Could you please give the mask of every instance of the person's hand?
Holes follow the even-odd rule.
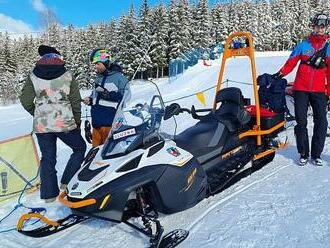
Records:
[[[90,97],[86,97],[83,99],[83,103],[86,105],[91,105],[91,98]]]
[[[281,71],[277,72],[274,74],[272,74],[272,77],[275,79],[282,79],[283,77],[283,75],[279,72]]]

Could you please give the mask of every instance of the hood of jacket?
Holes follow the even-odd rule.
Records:
[[[58,58],[48,58],[42,57],[36,64],[36,65],[33,70],[33,73],[39,78],[47,80],[51,80],[57,78],[61,76],[66,72],[65,63],[62,59]]]

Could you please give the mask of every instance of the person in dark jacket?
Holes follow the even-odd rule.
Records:
[[[300,61],[293,87],[294,97],[295,116],[297,124],[295,127],[295,133],[298,152],[300,155],[299,165],[305,165],[308,161],[309,155],[311,155],[312,161],[315,165],[322,166],[323,164],[321,157],[325,142],[327,130],[327,119],[326,115],[327,97],[326,95],[330,95],[330,83],[326,84],[330,79],[330,48],[327,43],[328,37],[325,33],[330,21],[325,14],[317,14],[312,20],[313,31],[307,39],[296,45],[289,58],[285,64],[278,73],[274,74],[275,77],[283,77],[289,74],[295,68],[296,64]],[[307,112],[309,103],[311,105],[313,112],[314,127],[310,154],[307,126]]]
[[[95,66],[97,73],[97,77],[94,83],[94,88],[90,97],[83,98],[86,105],[91,105],[91,116],[93,129],[92,132],[92,145],[95,147],[104,144],[111,129],[112,123],[116,113],[117,107],[123,96],[126,84],[128,80],[123,74],[122,69],[118,64],[114,62],[110,54],[109,50],[103,49],[94,49],[90,56],[90,60]]]
[[[33,117],[33,129],[37,137],[40,150],[42,155],[40,163],[40,176],[41,182],[40,197],[47,202],[51,202],[55,200],[59,193],[57,177],[57,172],[55,168],[56,162],[56,142],[58,138],[71,148],[73,152],[66,166],[62,176],[60,189],[64,190],[72,177],[79,169],[83,161],[86,149],[86,145],[81,135],[80,127],[81,117],[81,99],[78,85],[73,79],[70,71],[66,70],[64,62],[61,55],[55,48],[43,45],[41,45],[38,50],[41,57],[26,81],[20,96],[20,100],[23,106]]]

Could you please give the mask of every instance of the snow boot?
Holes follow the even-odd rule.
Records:
[[[313,158],[312,160],[314,165],[317,166],[323,166],[323,160],[320,158]]]
[[[308,157],[304,155],[301,155],[300,159],[299,160],[299,165],[301,166],[305,166],[306,165],[308,161]]]

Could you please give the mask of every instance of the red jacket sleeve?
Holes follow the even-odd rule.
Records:
[[[300,43],[296,45],[291,54],[289,58],[284,65],[280,70],[280,73],[284,76],[288,75],[295,67],[300,59],[301,59],[302,51],[302,43]]]

